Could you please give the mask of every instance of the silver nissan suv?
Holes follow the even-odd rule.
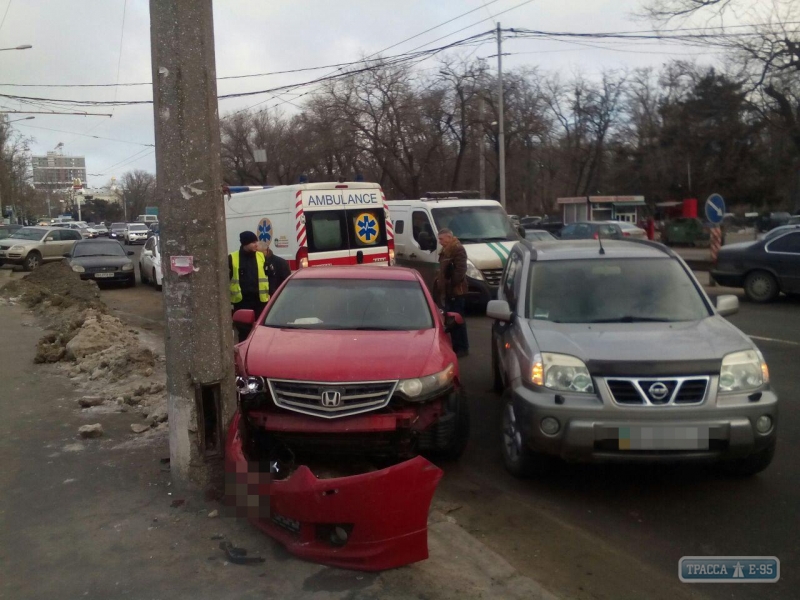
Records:
[[[591,240],[540,243],[520,242],[512,249],[496,299],[487,305],[487,315],[495,320],[492,332],[492,362],[495,387],[505,395],[502,450],[507,469],[516,476],[545,474],[561,459],[569,461],[718,461],[734,474],[752,475],[768,467],[776,450],[777,398],[769,385],[768,367],[755,343],[723,317],[738,312],[737,296],[718,296],[715,308],[684,262],[669,249],[655,242]]]

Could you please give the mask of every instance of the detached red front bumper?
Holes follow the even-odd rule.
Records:
[[[430,503],[443,471],[419,456],[388,468],[353,476],[330,479],[317,479],[308,467],[302,465],[284,480],[270,480],[267,473],[260,473],[244,457],[239,426],[241,415],[237,412],[229,427],[226,444],[226,474],[237,490],[236,497],[228,499],[241,507],[244,502],[252,510],[257,503],[260,508],[259,516],[248,515],[252,523],[277,540],[298,557],[336,567],[368,571],[390,569],[426,559],[428,555],[427,542],[427,520]]]

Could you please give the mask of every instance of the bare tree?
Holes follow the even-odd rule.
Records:
[[[154,175],[146,171],[138,169],[124,173],[120,180],[120,187],[122,192],[123,200],[128,208],[128,216],[131,221],[137,215],[145,213],[145,207],[154,205],[155,201],[155,187],[156,180]]]

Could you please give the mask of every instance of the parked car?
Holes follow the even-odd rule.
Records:
[[[711,272],[713,279],[722,286],[743,288],[747,297],[754,302],[768,302],[773,300],[782,292],[789,294],[800,294],[800,225],[787,225],[773,229],[761,239],[756,241],[732,244],[720,248],[716,263]]]
[[[790,212],[782,211],[778,211],[774,212],[765,212],[760,215],[756,221],[756,227],[759,232],[766,232],[778,227],[788,224],[791,218]]]
[[[111,224],[109,228],[109,239],[123,240],[125,231],[127,227],[127,223],[116,222]]]
[[[576,222],[566,226],[561,230],[560,237],[563,240],[594,239],[621,239],[624,237],[621,229],[617,222]]]
[[[96,239],[98,240],[82,240],[75,243],[70,252],[63,254],[74,272],[79,273],[81,279],[91,279],[101,282],[121,282],[130,287],[135,286],[136,282],[134,264],[130,257],[135,253],[131,251],[126,251],[118,241],[112,240]]]
[[[505,391],[502,452],[507,469],[514,474],[545,473],[562,459],[573,461],[721,461],[730,472],[747,476],[763,470],[771,463],[775,450],[779,400],[770,386],[767,364],[754,342],[724,318],[738,311],[737,296],[718,296],[715,307],[684,262],[668,248],[652,242],[608,241],[601,254],[593,241],[539,244],[535,249],[527,242],[519,243],[512,251],[497,300],[489,303],[486,314],[495,320],[492,333],[492,360],[495,385]]]
[[[789,220],[787,224],[790,225],[800,225],[800,215],[795,215],[797,216],[792,216]]]
[[[75,242],[82,239],[79,231],[64,228],[22,227],[0,242],[0,265],[7,264],[22,265],[26,271],[31,271],[43,263],[52,261],[61,260],[66,252],[70,251]]]
[[[92,227],[96,230],[98,238],[99,237],[109,237],[109,229],[104,224],[100,223],[101,224],[96,224]]]
[[[667,245],[708,245],[710,238],[710,231],[709,226],[697,218],[681,217],[666,222],[661,233],[661,242]]]
[[[623,237],[628,238],[644,240],[648,239],[646,230],[643,229],[632,223],[621,221],[611,221],[619,226],[622,231]]]
[[[128,223],[124,232],[124,245],[130,245],[140,243],[144,244],[148,236],[148,226],[144,223]]]
[[[520,219],[520,223],[525,229],[532,228],[536,228],[542,221],[542,217],[536,216],[527,216]]]
[[[535,229],[525,229],[525,239],[533,242],[556,241],[558,240],[550,233],[548,231]]]
[[[544,217],[539,223],[536,228],[547,231],[559,239],[561,231],[564,227],[564,223],[560,219],[551,217]]]
[[[148,234],[147,232],[148,239],[159,234],[160,229],[159,228],[159,222],[149,223]]]
[[[139,270],[142,283],[152,283],[158,291],[162,288],[163,278],[160,249],[159,244],[159,236],[155,235],[152,237],[148,238],[142,250],[139,260]]]
[[[0,239],[4,239],[8,237],[13,233],[23,227],[20,225],[12,224],[8,225],[4,225],[0,224]]]

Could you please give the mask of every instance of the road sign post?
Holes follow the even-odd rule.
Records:
[[[725,212],[725,203],[723,198],[720,194],[714,193],[709,196],[705,203],[705,214],[707,219],[712,225],[710,232],[710,245],[711,262],[714,266],[717,260],[722,238],[720,226],[724,218]],[[713,278],[710,278],[711,285],[715,284]]]

